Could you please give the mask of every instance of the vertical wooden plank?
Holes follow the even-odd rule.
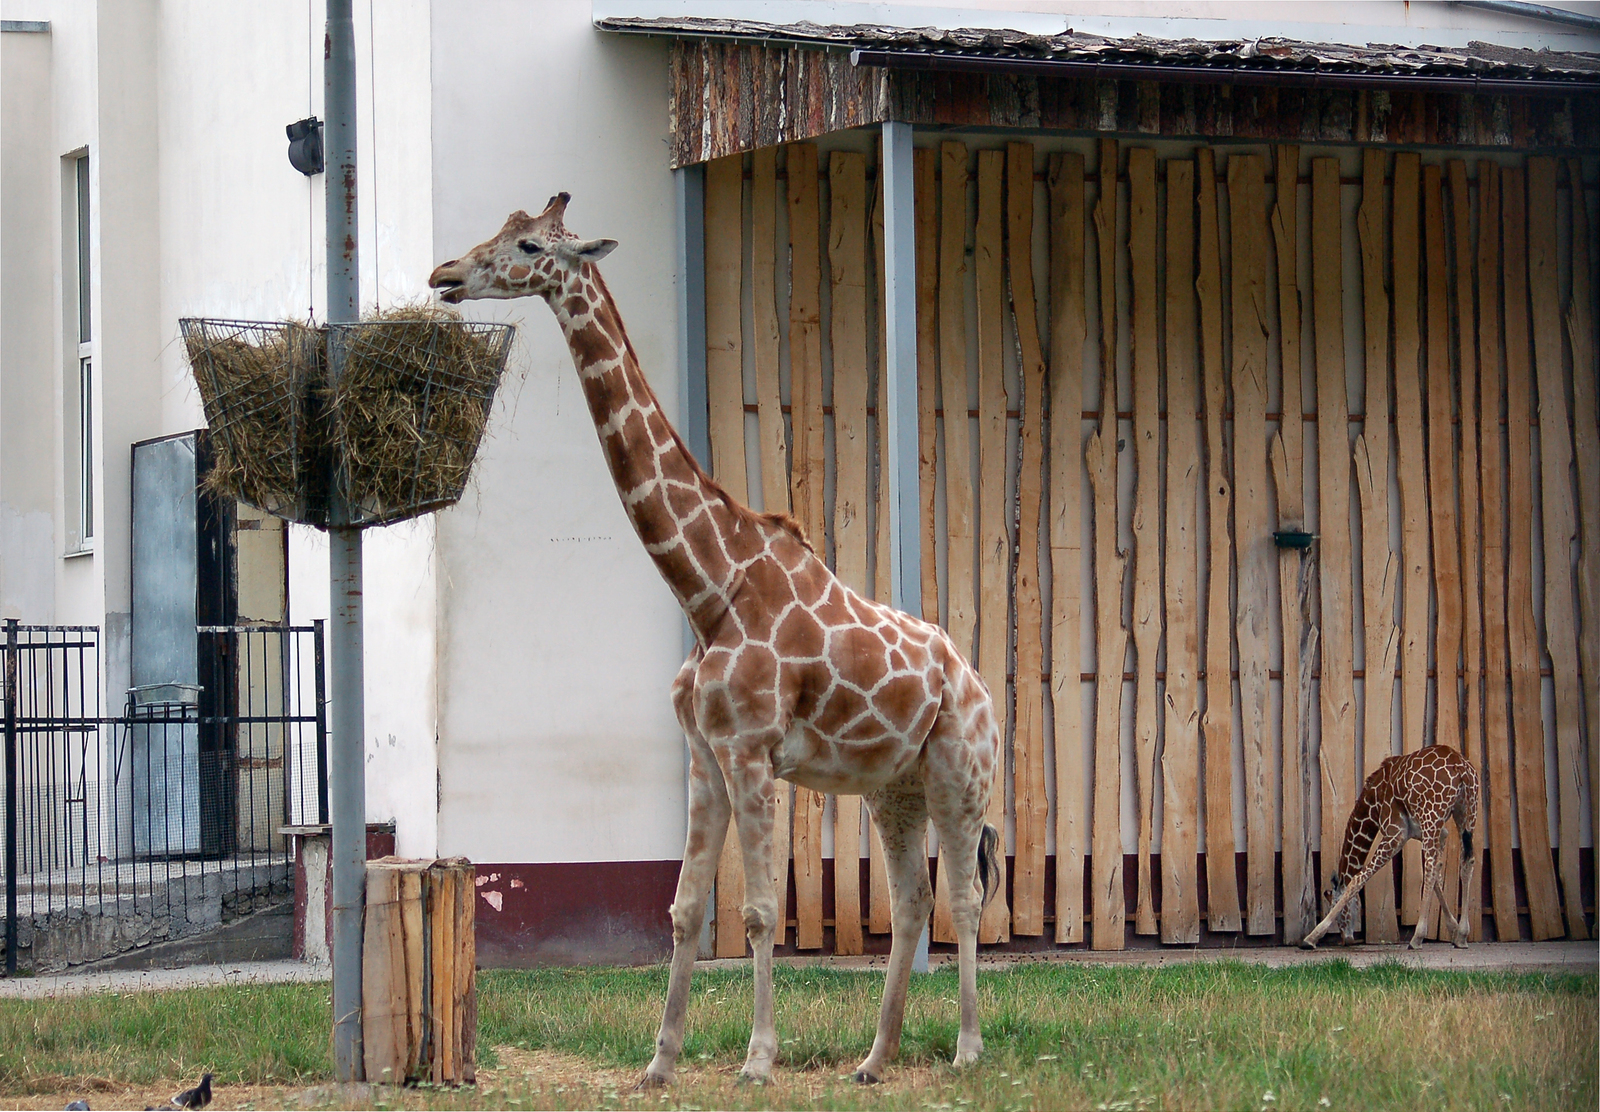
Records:
[[[1459,422],[1461,451],[1460,461],[1461,527],[1459,531],[1462,559],[1464,691],[1466,712],[1462,752],[1482,770],[1487,767],[1483,729],[1483,636],[1480,560],[1481,549],[1478,462],[1478,379],[1471,215],[1465,161],[1457,159],[1447,163],[1453,216],[1455,334],[1460,396]],[[1468,917],[1471,940],[1482,938],[1481,882],[1477,891],[1462,893],[1463,911]]]
[[[978,501],[979,604],[977,664],[994,701],[1003,736],[1009,736],[1010,702],[1006,673],[1010,631],[1009,590],[1012,555],[1012,508],[1007,495],[1007,402],[1003,364],[1003,306],[1002,233],[1004,153],[999,151],[978,151],[978,203],[974,252],[978,336],[980,485]],[[1010,921],[1004,877],[1006,862],[1004,853],[998,855],[1001,877],[999,893],[984,910],[979,941],[987,943],[1009,940]],[[1005,830],[1006,785],[1002,772],[989,799],[987,819],[999,829]]]
[[[1311,769],[1309,722],[1301,697],[1301,657],[1309,652],[1307,641],[1311,627],[1304,619],[1303,605],[1313,567],[1309,550],[1287,550],[1279,554],[1280,603],[1283,643],[1281,741],[1283,940],[1287,945],[1300,941],[1316,922],[1317,891],[1307,827],[1311,785],[1307,775]],[[1276,193],[1272,216],[1277,263],[1280,328],[1281,408],[1280,431],[1271,448],[1280,530],[1305,530],[1302,377],[1302,301],[1299,287],[1298,238],[1298,145],[1276,147]]]
[[[1549,839],[1539,647],[1533,600],[1531,433],[1530,363],[1531,349],[1524,174],[1513,169],[1502,174],[1504,328],[1507,378],[1506,406],[1508,438],[1507,500],[1509,523],[1507,603],[1512,683],[1513,728],[1518,822],[1532,937],[1537,942],[1559,936],[1564,932]]]
[[[913,151],[915,242],[917,294],[917,333],[919,464],[922,540],[921,593],[922,617],[935,622],[939,616],[936,521],[939,357],[939,236],[940,218],[937,190],[939,152],[932,148],[920,148]]]
[[[1354,799],[1354,720],[1352,638],[1352,586],[1349,524],[1351,459],[1344,354],[1340,179],[1337,159],[1320,157],[1312,162],[1313,279],[1319,456],[1321,611],[1321,709],[1322,863],[1326,872],[1337,858],[1346,820]]]
[[[1161,761],[1163,791],[1161,940],[1167,944],[1191,944],[1199,941],[1197,866],[1199,717],[1196,687],[1199,664],[1197,605],[1200,584],[1196,548],[1198,482],[1200,473],[1197,426],[1200,403],[1198,387],[1198,325],[1195,295],[1194,162],[1166,160],[1166,396],[1167,402],[1165,610],[1167,632],[1164,737]]]
[[[972,489],[965,300],[968,155],[964,143],[941,143],[940,191],[939,356],[943,411],[947,546],[946,575],[947,609],[946,627],[959,651],[974,660],[976,624],[973,493]],[[937,888],[932,940],[955,942],[949,911],[948,891],[941,866]]]
[[[1134,570],[1132,637],[1135,645],[1134,754],[1133,790],[1137,813],[1137,892],[1135,933],[1157,933],[1150,860],[1153,831],[1157,722],[1156,663],[1162,635],[1159,462],[1161,449],[1160,384],[1157,344],[1158,328],[1156,297],[1156,197],[1154,152],[1144,147],[1129,150],[1129,250],[1131,281],[1131,331],[1134,432],[1130,459],[1135,475],[1132,540],[1128,555]]]
[[[776,148],[766,147],[752,152],[751,220],[752,300],[752,335],[757,395],[761,481],[764,509],[769,512],[790,512],[789,453],[780,392],[779,355],[779,328],[776,297],[777,235],[776,213],[778,202],[776,171]],[[791,851],[790,820],[793,786],[780,780],[777,787],[774,844],[774,872],[780,904],[786,904],[788,866]],[[775,937],[777,945],[785,945],[787,934],[786,907],[780,907]]]
[[[1082,485],[1081,415],[1083,398],[1083,352],[1087,334],[1084,300],[1084,159],[1079,153],[1052,153],[1049,170],[1050,222],[1050,541],[1052,578],[1051,601],[1051,676],[1056,798],[1056,943],[1075,943],[1084,941],[1083,875],[1087,827],[1084,805],[1081,659]]]
[[[1232,498],[1224,436],[1224,415],[1227,405],[1227,376],[1223,365],[1222,294],[1214,154],[1208,147],[1197,151],[1199,211],[1199,271],[1196,285],[1200,314],[1206,438],[1206,481],[1209,513],[1207,603],[1204,688],[1207,700],[1201,721],[1205,758],[1207,921],[1213,933],[1241,930],[1232,816],[1232,619],[1230,602],[1232,545],[1228,527]]]
[[[457,979],[457,991],[460,1001],[458,1025],[460,1029],[460,1081],[465,1084],[476,1083],[475,1051],[477,1038],[478,1012],[476,987],[475,890],[475,867],[463,859],[457,870],[457,884],[456,957],[454,966]]]
[[[1458,526],[1458,495],[1455,472],[1456,452],[1452,422],[1454,414],[1449,337],[1449,277],[1446,252],[1441,166],[1424,167],[1423,182],[1427,278],[1427,381],[1429,500],[1436,608],[1435,659],[1436,681],[1435,742],[1461,749],[1461,722],[1459,682],[1462,605]]]
[[[776,148],[766,147],[752,153],[751,236],[753,329],[751,338],[756,379],[763,505],[766,512],[789,512],[788,448],[780,396],[779,355],[779,329],[775,288],[776,262]]]
[[[1528,159],[1528,257],[1540,442],[1542,522],[1543,526],[1545,647],[1551,659],[1554,683],[1559,819],[1559,863],[1569,939],[1588,938],[1582,903],[1578,846],[1581,822],[1580,786],[1584,776],[1580,721],[1582,714],[1571,549],[1578,536],[1572,484],[1573,446],[1566,393],[1557,268],[1556,161],[1542,156]],[[1581,192],[1573,202],[1583,204]]]
[[[1597,425],[1597,394],[1600,390],[1600,369],[1596,362],[1597,347],[1591,285],[1590,230],[1579,159],[1568,160],[1572,193],[1572,269],[1571,292],[1566,321],[1573,358],[1573,399],[1581,534],[1578,591],[1581,620],[1580,664],[1584,682],[1592,830],[1600,830],[1600,682],[1600,429]]]
[[[404,1065],[407,1078],[418,1077],[425,1038],[425,1022],[424,965],[425,939],[422,870],[412,867],[401,873],[399,891],[406,985],[407,1047]]]
[[[744,426],[741,315],[743,201],[743,155],[734,155],[707,162],[705,188],[706,364],[710,444],[714,477],[738,500],[747,500]],[[741,910],[744,894],[744,879],[737,834],[732,819],[718,864],[715,894],[715,953],[720,957],[744,956],[747,948]]]
[[[1117,508],[1118,423],[1115,357],[1115,252],[1117,145],[1113,139],[1100,141],[1099,194],[1093,211],[1099,258],[1101,353],[1100,424],[1088,443],[1086,457],[1094,501],[1096,629],[1096,716],[1091,877],[1092,887],[1092,949],[1124,949],[1125,899],[1123,890],[1120,821],[1121,785],[1121,701],[1128,634],[1122,624],[1122,587],[1125,562],[1117,543]]]
[[[869,465],[865,234],[867,221],[865,159],[859,152],[834,151],[829,158],[830,208],[828,231],[830,273],[835,473],[833,530],[836,571],[841,581],[859,594],[870,595],[867,499]],[[859,874],[861,805],[859,795],[834,796],[834,846],[835,954],[861,954],[863,943]]]
[[[1484,709],[1486,747],[1484,792],[1487,815],[1488,872],[1498,941],[1516,941],[1520,936],[1512,859],[1512,779],[1506,597],[1506,555],[1502,483],[1505,473],[1501,420],[1504,381],[1501,337],[1500,256],[1501,219],[1499,166],[1486,160],[1478,163],[1478,304],[1478,340],[1481,392],[1479,416],[1482,515],[1485,702]]]
[[[1266,447],[1268,300],[1266,285],[1266,217],[1263,156],[1234,153],[1228,163],[1232,299],[1232,381],[1234,401],[1234,475],[1237,576],[1237,638],[1244,755],[1247,872],[1245,928],[1248,935],[1272,934],[1276,929],[1274,835],[1271,808],[1272,739],[1269,717],[1271,698],[1269,677],[1270,587],[1277,559],[1271,536]]]
[[[872,217],[878,311],[876,415],[877,442],[876,489],[876,532],[874,542],[873,599],[893,603],[892,595],[889,520],[889,500],[894,494],[888,455],[887,417],[888,405],[886,362],[888,357],[884,211],[884,172],[880,141]],[[888,933],[892,930],[890,896],[884,850],[877,824],[867,821],[869,867],[867,929],[872,933]],[[919,427],[919,451],[925,435]],[[929,534],[924,530],[922,534],[925,545]],[[923,391],[919,382],[919,406]]]
[[[820,298],[820,241],[818,196],[817,149],[812,143],[795,143],[787,147],[787,186],[790,262],[789,336],[790,340],[792,449],[790,465],[792,507],[804,531],[819,549],[825,551],[824,492],[825,446],[822,404]],[[792,810],[796,904],[797,948],[816,949],[823,943],[821,839],[824,796],[807,788],[796,787]]]
[[[1361,510],[1365,677],[1364,682],[1363,755],[1365,775],[1370,775],[1391,752],[1395,674],[1401,635],[1394,620],[1396,589],[1401,567],[1390,546],[1389,481],[1390,440],[1389,363],[1389,305],[1385,268],[1384,185],[1386,154],[1371,147],[1363,152],[1363,190],[1358,222],[1362,261],[1365,369],[1365,421],[1354,452]],[[1391,862],[1376,873],[1363,893],[1365,916],[1364,942],[1371,943],[1399,941],[1394,892],[1394,867]]]
[[[1021,461],[1018,482],[1018,558],[1015,582],[1016,611],[1014,769],[1015,874],[1013,880],[1012,932],[1036,937],[1044,933],[1044,893],[1048,799],[1046,791],[1043,716],[1043,619],[1040,580],[1040,519],[1043,488],[1043,437],[1045,369],[1039,338],[1033,276],[1034,150],[1031,143],[1007,143],[1006,192],[1008,248],[1007,270],[1020,357],[1021,392],[1019,429]]]
[[[1421,395],[1420,270],[1420,157],[1414,152],[1400,152],[1395,155],[1392,210],[1394,333],[1394,408],[1396,439],[1396,474],[1401,497],[1402,533],[1401,638],[1402,750],[1410,753],[1424,744],[1427,689],[1430,568],[1425,446]],[[1405,927],[1416,923],[1420,905],[1420,847],[1414,840],[1408,842],[1402,854],[1400,920]]]
[[[399,939],[398,890],[398,870],[370,863],[366,868],[366,908],[363,923],[362,999],[363,1003],[362,1049],[365,1078],[374,1083],[398,1084],[404,1081],[403,1067],[405,1020],[404,1008],[395,1005],[404,1001],[403,946],[392,945]]]

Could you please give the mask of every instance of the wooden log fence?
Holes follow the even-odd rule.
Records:
[[[1294,943],[1310,925],[1361,779],[1388,755],[1438,743],[1461,748],[1483,771],[1483,895],[1473,937],[1591,937],[1593,878],[1580,868],[1580,800],[1596,775],[1597,351],[1592,272],[1600,189],[1579,159],[1482,160],[1367,148],[1355,160],[1296,145],[1158,152],[1116,140],[946,141],[915,151],[917,358],[924,617],[943,625],[989,683],[1009,749],[987,810],[1007,846],[1007,883],[984,917],[980,939],[1120,949],[1137,933],[1181,945],[1238,932]],[[882,203],[874,152],[801,142],[709,163],[706,196],[708,390],[713,470],[730,491],[794,513],[845,582],[868,595],[888,592],[884,521]],[[783,948],[856,953],[887,947],[887,886],[859,802],[799,790],[778,800]],[[1409,851],[1369,887],[1361,924],[1368,941],[1397,941],[1420,909],[1419,859]],[[716,953],[743,953],[741,862],[731,851],[718,869]],[[942,869],[937,871],[933,940],[953,943]],[[1311,549],[1276,548],[1274,536],[1308,532]],[[1546,740],[1558,764],[1546,794]]]

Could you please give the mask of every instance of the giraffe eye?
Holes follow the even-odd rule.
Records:
[[[522,240],[517,243],[519,248],[524,254],[531,256],[539,254],[542,250],[542,246],[532,240]]]

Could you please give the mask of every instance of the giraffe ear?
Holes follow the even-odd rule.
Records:
[[[618,246],[617,241],[610,239],[598,239],[575,243],[571,249],[576,258],[589,262],[597,262],[611,253]]]

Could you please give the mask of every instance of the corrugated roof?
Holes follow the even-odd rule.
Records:
[[[825,48],[887,50],[981,58],[1199,66],[1252,71],[1532,78],[1592,83],[1600,73],[1600,54],[1522,49],[1475,41],[1462,48],[1373,44],[1357,46],[1273,38],[1208,41],[1193,39],[1171,40],[1142,36],[1114,39],[1074,31],[1047,36],[1009,30],[917,28],[862,24],[843,26],[810,23],[780,24],[735,19],[614,17],[596,22],[603,30],[698,38],[721,38],[814,45]]]

